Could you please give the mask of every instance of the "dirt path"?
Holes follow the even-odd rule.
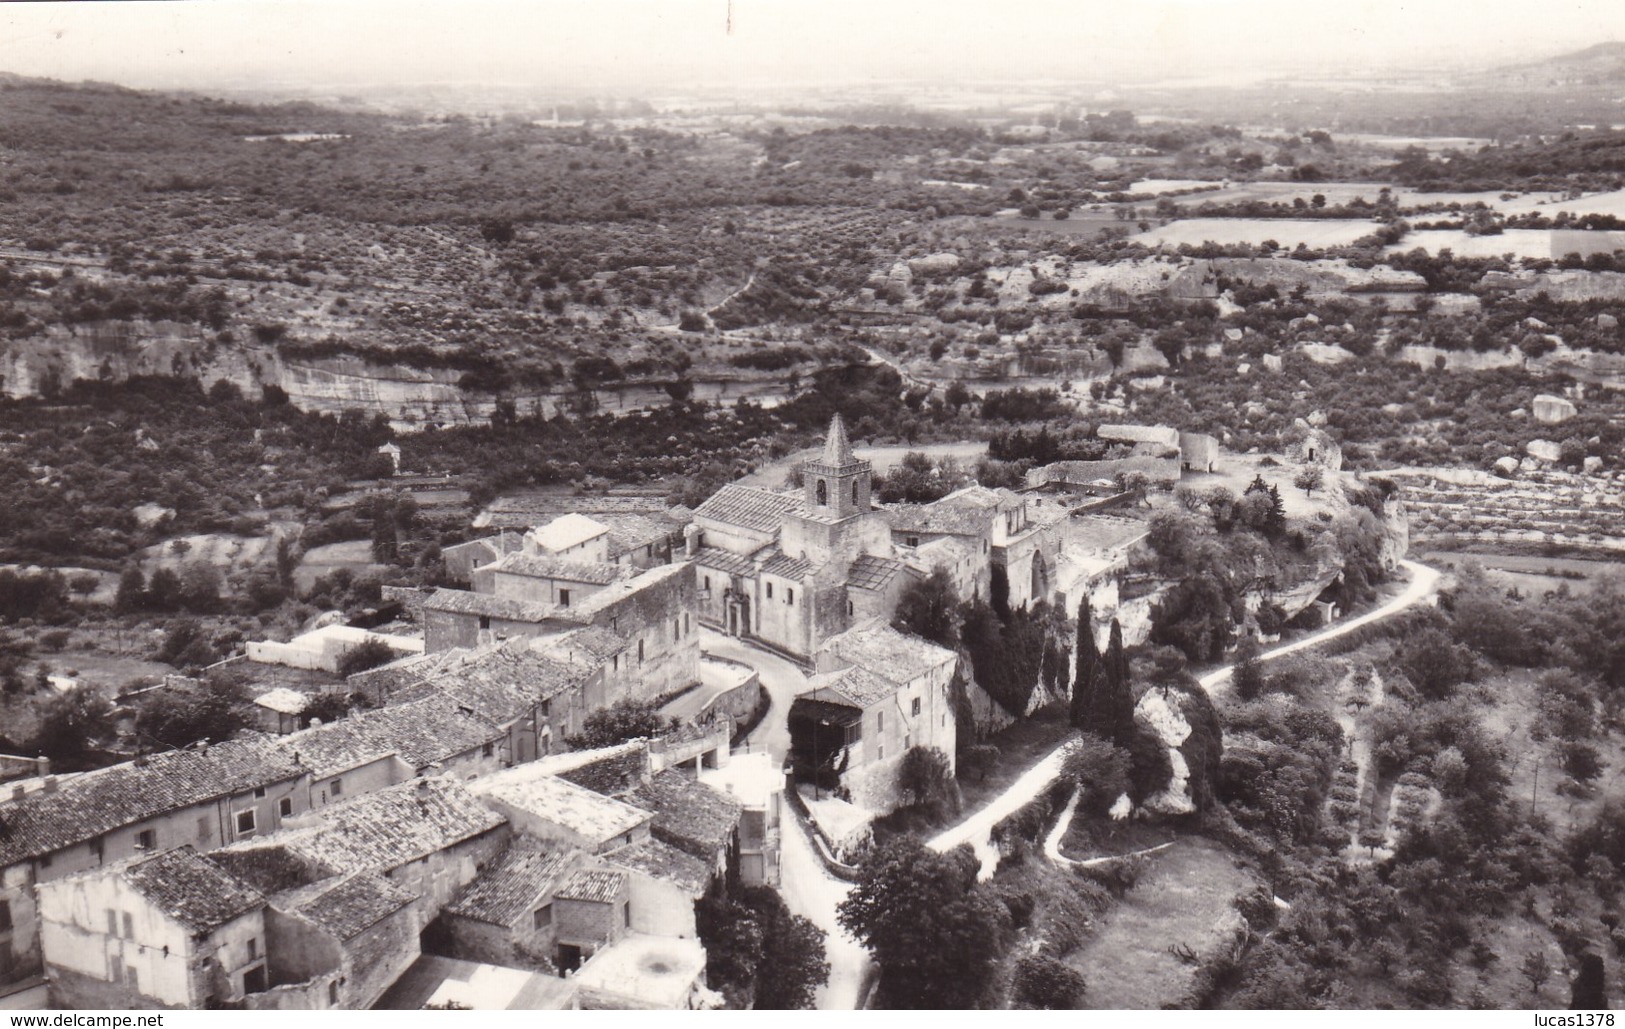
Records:
[[[927,844],[940,852],[969,843],[982,859],[984,876],[991,876],[990,863],[997,865],[997,850],[989,840],[993,826],[1035,798],[1060,773],[1065,750],[1065,744],[1052,751],[1019,777],[1008,789],[957,825],[946,829]],[[1441,577],[1438,571],[1413,561],[1403,561],[1403,565],[1411,575],[1411,581],[1403,591],[1376,609],[1293,642],[1262,653],[1259,660],[1268,661],[1317,646],[1367,625],[1402,612],[1432,596]],[[1200,677],[1200,684],[1216,697],[1228,686],[1233,666],[1223,666]]]

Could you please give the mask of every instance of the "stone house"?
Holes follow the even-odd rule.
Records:
[[[718,876],[738,864],[738,831],[743,809],[740,803],[723,792],[706,785],[687,772],[673,768],[661,772],[638,784],[621,797],[628,803],[653,813],[650,829],[653,838],[701,860]]]
[[[915,546],[942,538],[978,541],[986,545],[988,583],[994,574],[1002,574],[1008,585],[1008,605],[1022,609],[1041,600],[1053,599],[1056,569],[1060,560],[1065,524],[1072,510],[1065,501],[1052,497],[973,485],[954,492],[932,504],[894,511],[894,538],[900,535],[905,546]],[[981,595],[983,572],[979,568],[971,596]]]
[[[509,822],[514,830],[563,848],[576,848],[591,854],[600,854],[650,839],[653,813],[565,780],[536,765],[514,767],[470,784],[483,802]]]
[[[504,767],[504,756],[500,749],[507,737],[501,727],[451,697],[426,695],[396,706],[358,712],[330,724],[317,726],[283,738],[284,746],[310,772],[309,808],[313,810],[400,784],[428,772],[466,780]]]
[[[553,848],[521,836],[457,895],[440,916],[439,924],[449,956],[511,967],[541,967],[552,971],[556,954],[554,892],[560,883],[589,862],[584,851]]]
[[[741,806],[736,847],[738,868],[741,881],[747,884],[778,885],[781,875],[782,796],[785,785],[784,772],[767,752],[732,754],[726,764],[716,768],[703,768],[697,772],[700,782],[728,796]]]
[[[1219,453],[1219,442],[1215,437],[1205,434],[1180,432],[1178,438],[1178,442],[1183,470],[1188,472],[1209,473],[1215,471]]]
[[[285,734],[297,731],[304,726],[303,713],[310,700],[309,695],[286,687],[277,687],[255,697],[253,701],[259,729],[270,734]]]
[[[220,862],[285,860],[332,875],[371,872],[412,895],[415,923],[420,930],[508,844],[509,825],[465,785],[447,777],[426,776],[345,801],[292,820],[282,830],[263,839],[233,845],[218,854]]]
[[[201,1008],[239,1001],[268,987],[264,898],[220,870],[187,845],[154,857],[139,858],[42,884],[39,893],[42,946],[54,1003],[71,1008]]]
[[[29,791],[16,786],[10,799],[0,803],[0,986],[39,974],[42,970],[35,888],[78,873],[187,845],[204,851],[276,830],[283,820],[304,813],[310,804],[310,772],[281,740],[257,736],[184,751],[159,754],[65,780],[47,777],[41,789]]]
[[[818,657],[819,671],[811,679],[814,688],[798,697],[790,708],[791,760],[799,775],[835,774],[855,805],[876,812],[890,812],[903,802],[896,783],[903,755],[912,747],[934,747],[944,752],[952,770],[956,749],[957,726],[949,690],[958,658],[953,652],[887,627],[858,628],[831,639]]]

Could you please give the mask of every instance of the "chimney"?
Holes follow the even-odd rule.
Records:
[[[23,799],[27,791],[25,786],[21,784],[16,784],[12,786],[11,796],[11,800],[15,801],[19,801]]]
[[[54,774],[44,777],[43,792],[47,794],[54,794],[58,792],[59,784],[57,777]]]
[[[702,531],[698,525],[691,523],[684,527],[683,531],[685,543],[685,557],[694,558],[700,548],[701,535]]]
[[[51,771],[51,759],[41,756],[36,763],[36,773],[41,776],[49,775]]]

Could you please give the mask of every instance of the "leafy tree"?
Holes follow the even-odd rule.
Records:
[[[339,675],[346,677],[384,665],[395,659],[395,652],[385,641],[375,638],[368,638],[361,643],[346,650],[339,659],[337,670]]]
[[[146,593],[147,606],[154,610],[162,612],[172,612],[180,609],[184,599],[184,587],[180,578],[175,571],[167,567],[160,567],[150,578]]]
[[[1260,649],[1255,637],[1249,634],[1242,637],[1237,647],[1232,675],[1232,683],[1237,697],[1243,700],[1254,700],[1263,693],[1265,685],[1265,680],[1260,659]]]
[[[829,966],[825,956],[825,932],[804,917],[791,914],[776,891],[766,887],[745,887],[735,897],[715,889],[696,905],[697,932],[707,952],[707,981],[729,999],[730,1007],[750,1006],[768,1011],[812,1008],[817,987],[828,981]]]
[[[572,749],[582,750],[608,747],[634,739],[656,737],[670,730],[675,724],[674,720],[661,715],[653,702],[628,699],[588,715],[579,734],[569,737],[567,741]]]
[[[131,564],[122,572],[115,597],[115,611],[119,613],[133,613],[141,610],[147,605],[147,592],[146,579],[139,566]]]
[[[915,635],[942,646],[951,648],[957,645],[959,633],[958,607],[952,583],[945,570],[937,567],[925,580],[916,580],[905,589],[899,598],[892,624],[899,631]]]
[[[1408,678],[1423,695],[1431,699],[1444,699],[1450,696],[1459,685],[1473,676],[1475,663],[1471,652],[1453,641],[1441,628],[1427,628],[1407,639],[1403,644],[1402,666]]]
[[[1018,1007],[1042,1010],[1072,1010],[1080,1007],[1086,993],[1086,981],[1081,973],[1062,962],[1043,954],[1028,954],[1017,960],[1012,982],[1013,997]]]
[[[1520,966],[1520,972],[1531,994],[1537,993],[1550,978],[1553,971],[1543,949],[1536,949],[1528,953]]]
[[[180,749],[199,741],[218,742],[228,739],[252,723],[252,709],[243,686],[227,677],[213,676],[196,685],[179,685],[156,691],[140,707],[136,730],[145,742],[169,748]]]
[[[1082,805],[1085,811],[1096,816],[1105,815],[1120,796],[1130,790],[1130,755],[1119,746],[1091,732],[1083,732],[1069,744],[1063,763],[1062,776],[1080,789],[1083,794]]]
[[[64,770],[76,770],[83,766],[89,751],[97,742],[111,738],[113,705],[96,689],[86,686],[79,686],[49,698],[42,705],[37,729],[30,745],[31,751],[49,758]]]
[[[939,855],[911,837],[897,837],[874,849],[863,862],[857,881],[837,911],[840,925],[871,950],[882,971],[879,990],[889,1009],[967,1009],[985,1004],[994,986],[994,975],[1011,932],[1009,912],[988,887],[977,881],[978,860],[968,847]]]
[[[898,787],[911,798],[911,804],[941,812],[957,810],[961,801],[947,754],[937,747],[912,746],[904,753],[898,772]]]
[[[219,653],[204,633],[202,626],[193,618],[181,618],[169,622],[163,641],[154,655],[155,659],[172,665],[178,668],[196,668],[212,664],[220,658]]]
[[[1303,490],[1307,496],[1312,495],[1313,491],[1322,488],[1324,481],[1324,474],[1322,468],[1318,465],[1310,465],[1299,471],[1294,478],[1293,483],[1295,487]]]
[[[301,718],[307,723],[314,720],[319,720],[324,724],[329,724],[347,716],[354,709],[354,701],[349,695],[340,691],[328,691],[311,696],[301,714]]]
[[[1134,700],[1128,663],[1125,655],[1120,622],[1114,618],[1112,622],[1107,650],[1102,662],[1102,686],[1096,695],[1096,704],[1089,720],[1090,730],[1103,736],[1119,746],[1127,746],[1134,736]]]

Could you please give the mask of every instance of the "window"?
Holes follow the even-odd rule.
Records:
[[[883,742],[877,743],[877,760],[884,760],[885,756],[885,747]]]
[[[280,799],[279,804],[279,814],[282,818],[291,816],[293,811],[291,798],[285,797]]]
[[[638,658],[640,665],[645,660],[645,648],[644,641],[640,638],[638,641]]]
[[[612,656],[612,671],[618,671],[618,654]]]
[[[852,501],[855,505],[859,503],[859,481],[854,479],[852,483],[851,492]]]
[[[816,481],[816,502],[818,506],[828,506],[828,494],[827,483],[821,479]]]
[[[328,985],[328,1001],[330,1005],[337,1005],[339,1002],[339,985],[337,980],[331,980]]]
[[[552,915],[551,904],[547,904],[537,909],[533,912],[533,930],[541,930],[550,927],[552,923]]]
[[[122,926],[124,938],[133,940],[135,937],[133,926],[133,915],[127,911],[122,914]]]
[[[628,902],[623,908],[623,913],[624,925],[629,928],[631,925],[631,918],[630,903]]]
[[[0,931],[8,931],[12,929],[13,925],[9,900],[0,900]]]
[[[677,619],[674,619],[673,638],[675,640],[681,639],[681,618]]]
[[[766,596],[769,600],[773,598],[773,584],[769,581],[766,585]]]
[[[911,712],[912,716],[918,716],[921,714],[922,704],[921,698],[916,697],[912,699]]]
[[[253,796],[257,799],[263,799],[266,795],[266,789],[262,787],[254,789]]]
[[[482,752],[482,756],[488,758],[493,756],[494,752],[494,743],[488,742],[483,745]]]
[[[566,608],[570,606],[570,589],[559,589],[559,605]]]
[[[912,745],[912,739],[911,734],[905,734],[904,741],[904,751],[906,752]]]
[[[685,612],[683,616],[683,621],[685,634],[692,632],[691,623],[691,618],[690,614]]]
[[[881,711],[877,713],[877,727],[878,731],[883,733],[885,729],[885,712]]]
[[[123,967],[120,955],[109,955],[109,980],[113,983],[117,984],[122,983],[123,977]]]
[[[198,817],[197,830],[197,837],[199,841],[205,841],[209,839],[210,821],[209,817],[207,815]]]
[[[108,935],[116,937],[119,935],[119,931],[118,912],[112,909],[106,909],[106,917],[108,928]],[[117,976],[114,977],[116,982]]]
[[[912,548],[917,548],[920,544],[918,535],[909,535],[905,537],[905,545]]]
[[[249,961],[257,960],[259,956],[258,939],[252,937],[247,940],[247,952]]]
[[[703,577],[703,589],[707,591],[711,590],[711,584],[710,577],[707,575]]]
[[[330,795],[334,797],[341,796],[343,791],[343,784],[341,778],[335,778],[331,783],[329,789]]]
[[[154,829],[147,829],[141,831],[136,834],[136,848],[144,850],[152,850],[156,848],[156,834]]]
[[[40,855],[39,862],[39,867],[42,869],[50,867],[52,862],[52,855],[48,854]]]
[[[490,616],[482,615],[479,618],[479,630],[489,630],[491,627],[491,621]]]
[[[855,609],[853,601],[849,599],[847,602],[847,613],[850,618],[854,613]]]
[[[794,592],[792,588],[786,588],[786,600],[788,605],[793,606],[794,604]]]
[[[255,810],[247,809],[236,813],[236,830],[239,835],[246,835],[253,834],[257,826]]]

